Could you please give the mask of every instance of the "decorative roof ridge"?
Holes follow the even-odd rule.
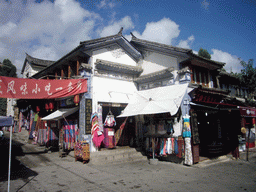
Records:
[[[220,75],[225,75],[230,77],[237,78],[238,79],[237,75],[236,77],[235,74],[224,71],[221,70],[219,74]]]
[[[175,51],[188,53],[193,51],[190,49],[188,49],[177,47],[170,45],[165,44],[152,41],[150,41],[142,39],[137,38],[131,31],[130,35],[131,33],[132,38],[130,42],[141,43],[142,43],[146,44],[160,47],[174,50]]]
[[[200,59],[215,63],[216,64],[224,66],[226,63],[213,60],[205,58],[193,53],[194,52],[189,53],[192,55],[190,56],[196,57]]]
[[[135,81],[139,81],[145,79],[151,78],[157,76],[167,73],[169,73],[175,70],[174,69],[173,67],[172,67],[170,67],[162,70],[147,74],[139,76],[139,77],[135,79]]]
[[[187,66],[183,68],[179,70],[178,69],[178,74],[184,73],[187,72],[191,73],[191,72],[188,66]]]
[[[122,26],[117,34],[104,37],[102,37],[98,38],[85,41],[80,41],[80,46],[81,44],[85,45],[89,45],[91,44],[103,42],[107,40],[112,39],[118,38],[122,36],[123,28]]]
[[[90,69],[91,71],[92,68],[93,67],[86,63],[81,63],[80,68],[80,69],[84,68],[85,69]]]
[[[142,72],[143,70],[141,67],[137,66],[133,66],[125,64],[121,64],[116,62],[106,61],[108,60],[97,59],[95,63],[97,66],[97,64],[101,64],[115,67],[120,68],[126,69],[130,69],[135,71]]]
[[[206,92],[210,92],[216,94],[227,94],[230,92],[228,90],[224,90],[219,88],[214,88],[204,87],[200,85],[199,84],[198,91]]]
[[[26,54],[26,58],[29,62],[33,62],[34,64],[38,64],[39,63],[43,65],[45,65],[42,63],[48,63],[46,65],[50,63],[54,63],[56,61],[48,60],[40,59],[33,57],[26,53],[24,54]]]
[[[22,75],[25,69],[26,61],[30,62],[31,65],[35,65],[43,67],[47,67],[54,63],[55,63],[55,61],[47,60],[46,60],[35,58],[31,56],[25,52],[26,56],[21,72]]]

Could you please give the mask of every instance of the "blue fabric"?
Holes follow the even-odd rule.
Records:
[[[178,154],[179,150],[178,149],[178,139],[177,138],[173,138],[175,139],[174,142],[174,150],[175,154]]]
[[[184,131],[183,133],[183,137],[191,137],[191,132],[189,131]]]

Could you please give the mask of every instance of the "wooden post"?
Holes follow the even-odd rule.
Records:
[[[76,73],[77,77],[79,74],[79,69],[80,65],[78,60],[77,63],[76,70],[77,68]]]
[[[155,157],[155,139],[156,138],[152,137],[152,154],[153,160]]]
[[[64,76],[64,71],[65,70],[61,69],[61,77],[63,80]]]
[[[69,64],[68,69],[68,80],[71,76],[71,68]]]

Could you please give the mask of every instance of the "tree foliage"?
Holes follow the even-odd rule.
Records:
[[[17,70],[16,68],[9,59],[4,59],[3,62],[2,66],[0,68],[0,75],[2,76],[13,77],[17,77]]]
[[[198,55],[207,59],[211,59],[211,56],[207,50],[205,49],[200,48],[200,51],[199,49]]]
[[[256,94],[256,68],[254,67],[253,66],[253,59],[250,59],[247,64],[245,61],[242,61],[240,62],[243,67],[243,68],[241,71],[241,73],[235,73],[235,75],[239,78],[241,83],[240,86],[242,87],[246,87],[248,91],[246,103],[250,106],[252,106],[256,107],[256,103],[254,99],[254,98]]]
[[[253,59],[250,59],[247,64],[245,61],[241,61],[241,66],[242,64],[243,68],[241,71],[240,78],[242,85],[247,87],[250,95],[248,96],[251,97],[252,97],[254,92],[255,92],[256,88],[256,70],[253,66]]]
[[[4,59],[2,65],[0,65],[0,76],[15,77],[17,77],[17,70],[16,68],[9,59]],[[2,116],[6,116],[7,100],[6,98],[0,98],[0,115]]]

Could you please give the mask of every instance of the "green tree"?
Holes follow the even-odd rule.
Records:
[[[0,75],[2,76],[13,77],[17,77],[17,70],[16,68],[9,59],[4,59],[3,62],[2,66],[0,68]]]
[[[200,48],[200,51],[199,49],[198,55],[207,59],[211,59],[211,56],[207,50],[205,49]]]
[[[249,95],[249,99],[252,99],[253,97],[253,95],[256,89],[256,70],[253,66],[253,59],[250,59],[247,64],[245,61],[242,61],[240,62],[243,67],[243,69],[241,71],[240,77],[242,85],[242,86],[246,86],[248,89]]]
[[[249,106],[251,106],[256,107],[256,103],[254,99],[254,97],[256,93],[256,68],[254,67],[253,66],[253,59],[250,59],[247,64],[245,61],[242,61],[240,62],[243,67],[243,68],[241,71],[241,73],[235,73],[235,75],[239,78],[241,83],[240,86],[242,87],[246,87],[248,91],[246,102]]]
[[[4,59],[2,65],[0,67],[0,76],[15,77],[17,77],[17,70],[16,68],[9,59]],[[6,116],[7,100],[7,98],[0,98],[0,115],[2,116]]]

